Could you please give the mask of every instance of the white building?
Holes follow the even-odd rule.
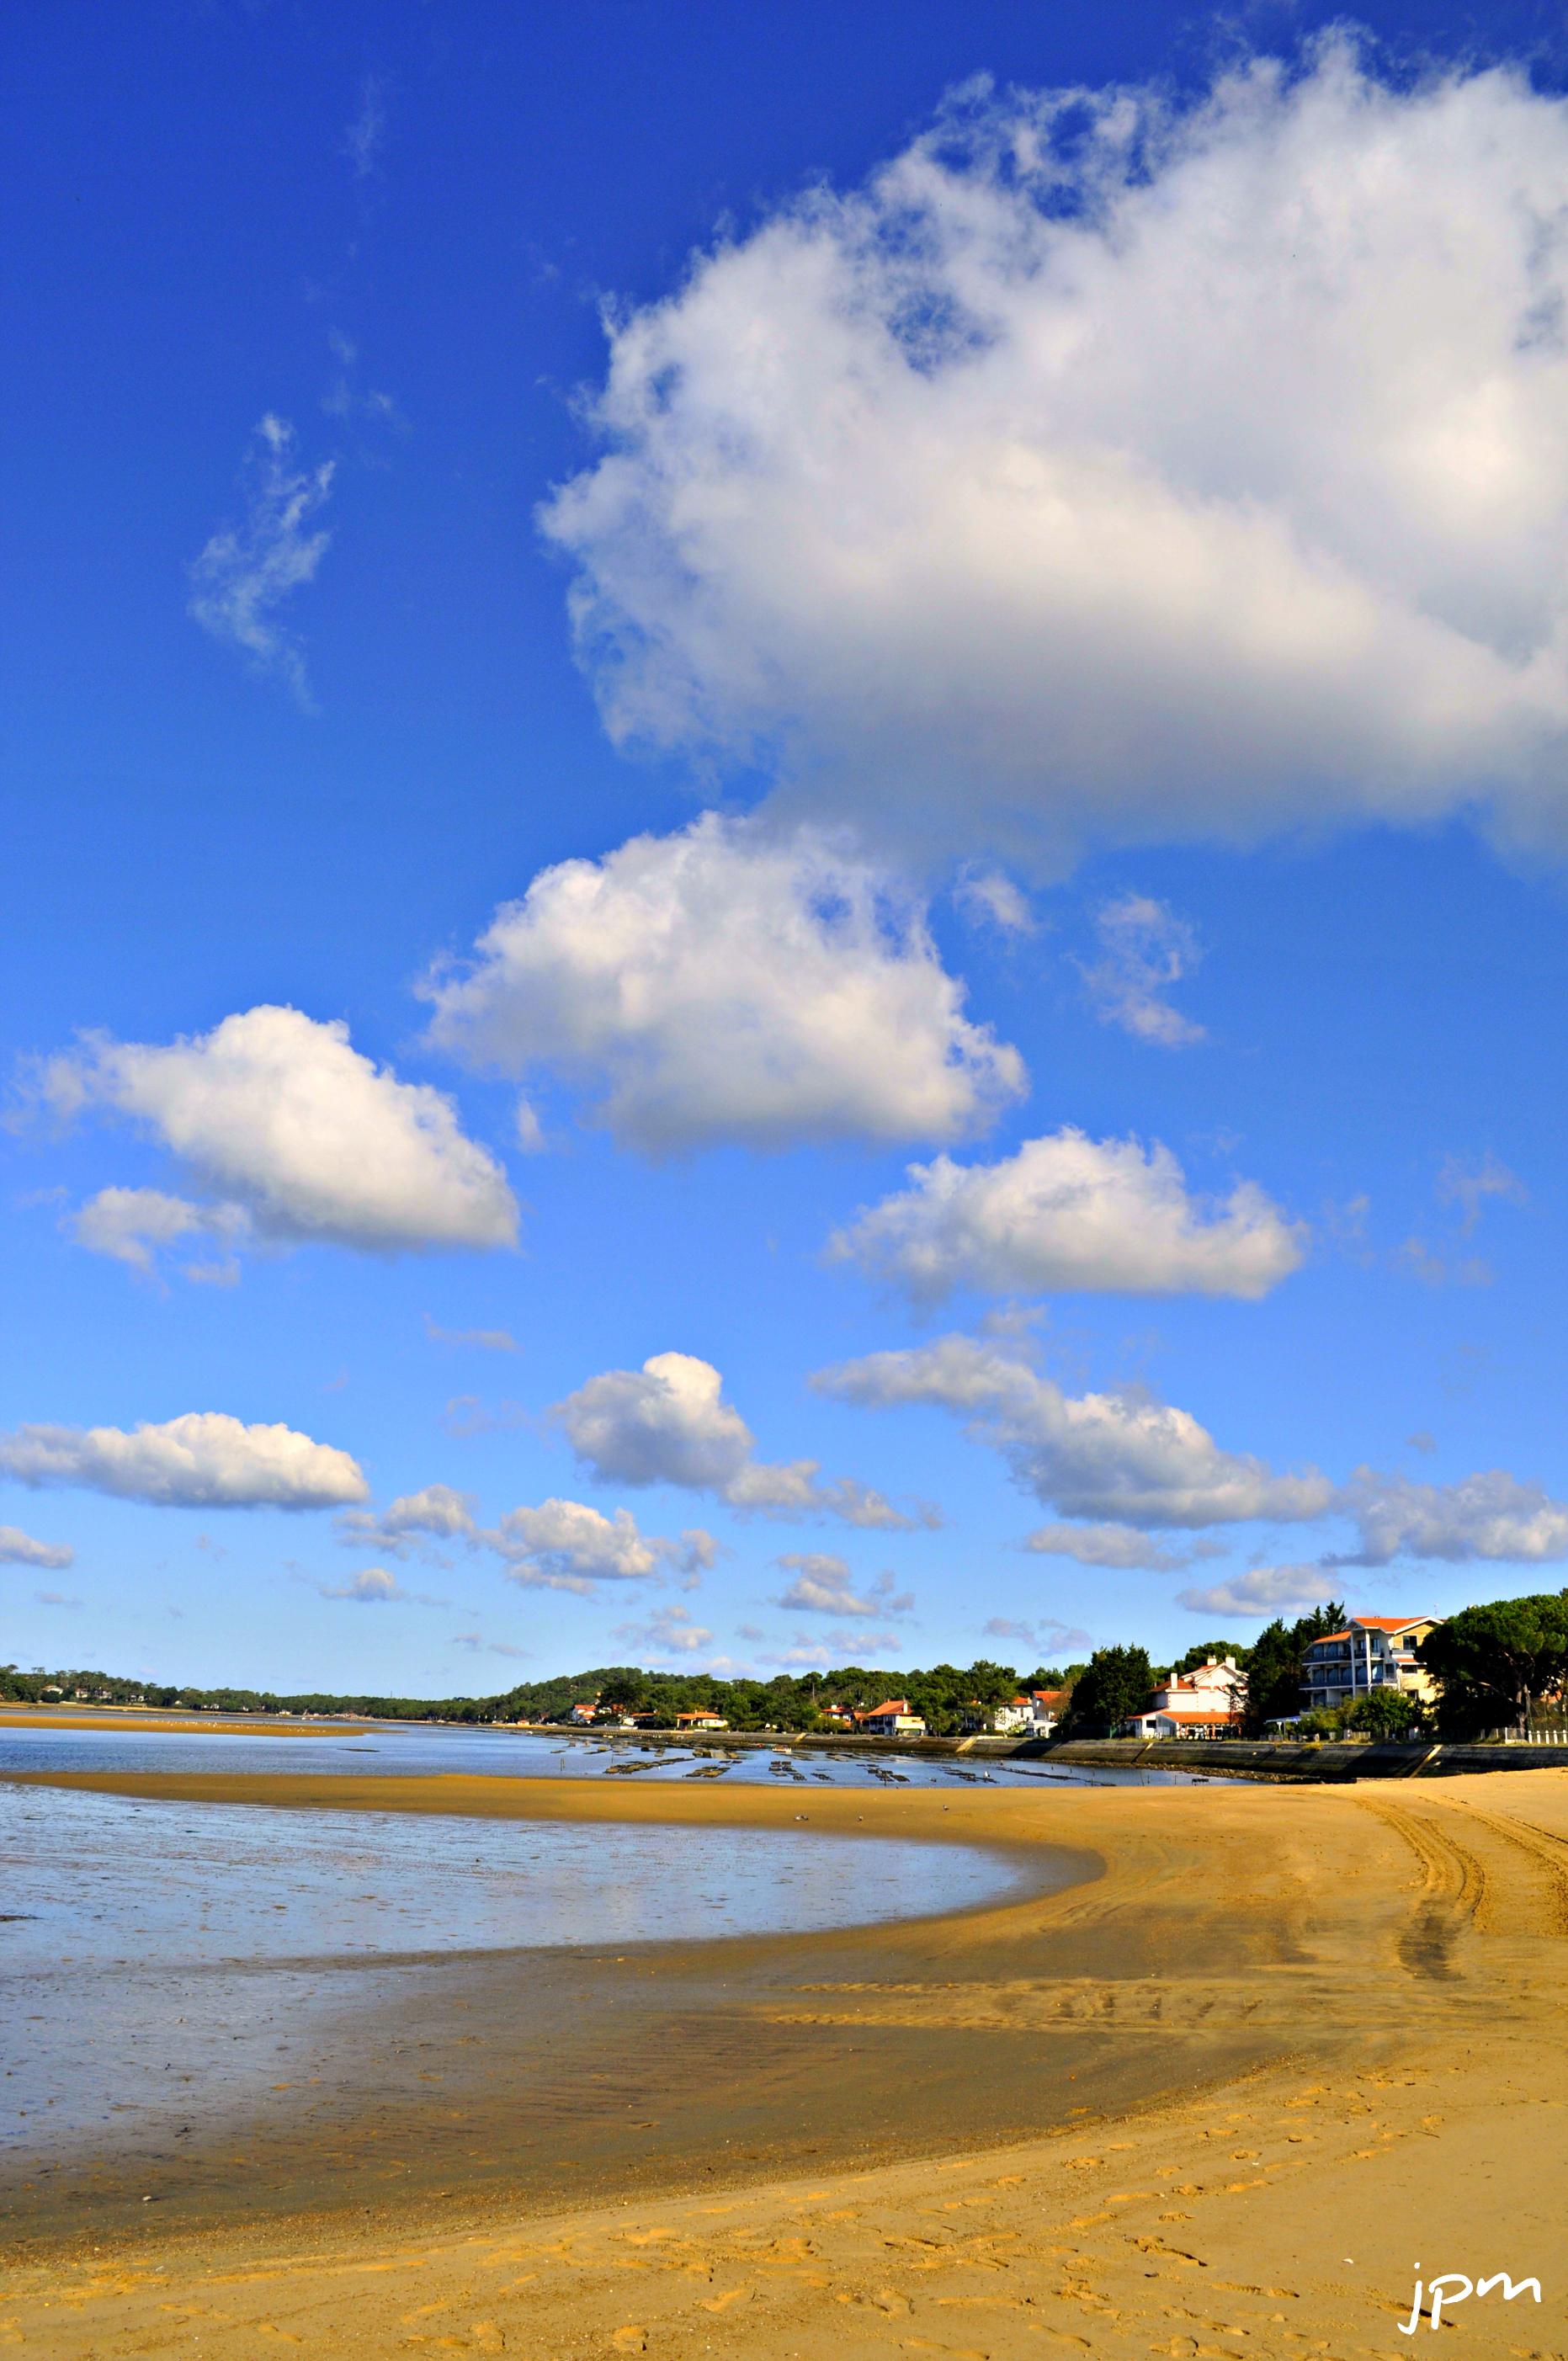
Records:
[[[1435,1684],[1415,1657],[1415,1645],[1434,1628],[1439,1619],[1422,1614],[1412,1618],[1351,1617],[1344,1629],[1310,1642],[1302,1660],[1302,1695],[1304,1710],[1322,1709],[1352,1703],[1379,1688],[1396,1686],[1424,1705],[1436,1695]]]
[[[1147,1738],[1178,1736],[1212,1736],[1240,1730],[1246,1700],[1247,1679],[1233,1657],[1210,1658],[1152,1692],[1146,1709],[1124,1727],[1130,1734]]]
[[[1037,1690],[1030,1692],[1028,1727],[1029,1734],[1034,1737],[1046,1737],[1053,1732],[1067,1711],[1071,1691],[1066,1688],[1056,1690]]]
[[[872,1736],[901,1739],[922,1738],[927,1733],[924,1719],[910,1712],[907,1700],[891,1700],[859,1717],[860,1726],[865,1733]]]
[[[986,1733],[1005,1734],[1026,1731],[1031,1724],[1031,1700],[1020,1696],[1003,1705],[983,1706],[977,1700],[971,1700],[960,1714],[960,1729],[966,1734]]]

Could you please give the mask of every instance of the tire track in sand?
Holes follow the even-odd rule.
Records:
[[[1421,1894],[1413,1918],[1398,1938],[1397,1950],[1401,1963],[1410,1974],[1432,1980],[1453,1981],[1459,1972],[1452,1958],[1453,1943],[1466,1924],[1483,1924],[1488,1897],[1488,1877],[1481,1861],[1438,1826],[1427,1811],[1395,1804],[1383,1797],[1367,1795],[1356,1799],[1406,1844],[1421,1867]]]

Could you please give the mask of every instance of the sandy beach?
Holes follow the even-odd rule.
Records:
[[[107,2168],[72,2191],[15,2193],[0,2349],[75,2356],[425,2352],[785,2356],[1369,2355],[1404,2351],[1417,2273],[1540,2278],[1543,2301],[1469,2299],[1443,2326],[1475,2353],[1558,2356],[1568,2346],[1568,2096],[1563,2086],[1568,1887],[1568,1781],[1552,1771],[1380,1788],[839,1792],[477,1778],[301,1777],[63,1773],[60,1784],[217,1804],[769,1828],[1000,1845],[1074,1881],[953,1918],[760,1941],[650,1945],[446,1962],[405,2021],[369,2027],[320,2075],[196,2157],[138,2159],[139,2187]]]

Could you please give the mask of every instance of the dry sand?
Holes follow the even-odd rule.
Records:
[[[839,1935],[577,1954],[570,1969],[582,2004],[558,2027],[569,2068],[532,2107],[522,2048],[508,2053],[499,1973],[439,2078],[389,2087],[363,2142],[381,2175],[357,2173],[352,2121],[319,2134],[313,2186],[297,2159],[291,2210],[256,2213],[267,2189],[208,2158],[204,2213],[170,2204],[17,2260],[0,2300],[0,2347],[50,2356],[503,2353],[538,2356],[1367,2356],[1405,2352],[1415,2271],[1539,2277],[1544,2301],[1471,2299],[1443,2326],[1454,2352],[1559,2356],[1568,2350],[1567,1777],[1545,1771],[1377,1788],[861,1792],[581,1782],[73,1774],[67,1784],[225,1802],[762,1826],[1075,1849],[1093,1873],[1066,1889],[956,1918]],[[474,2007],[469,1968],[446,1989]]]

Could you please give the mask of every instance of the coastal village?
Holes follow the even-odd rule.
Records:
[[[1359,1615],[1305,1642],[1299,1660],[1300,1708],[1299,1714],[1272,1716],[1269,1726],[1283,1732],[1305,1715],[1331,1715],[1375,1697],[1405,1697],[1424,1712],[1435,1703],[1439,1686],[1416,1652],[1440,1620],[1423,1613],[1403,1617]],[[1234,1653],[1207,1653],[1202,1660],[1155,1685],[1142,1709],[1113,1720],[1103,1734],[1119,1738],[1211,1740],[1243,1736],[1247,1727],[1249,1675]],[[958,1735],[1045,1740],[1056,1734],[1069,1719],[1072,1686],[1032,1687],[993,1705],[972,1699],[958,1716]],[[918,1741],[930,1735],[928,1723],[904,1697],[865,1707],[828,1700],[817,1710],[818,1730],[873,1740]],[[671,1728],[672,1718],[654,1709],[631,1710],[598,1693],[572,1702],[562,1718],[571,1727]],[[672,1722],[676,1732],[692,1736],[729,1730],[729,1719],[712,1707],[676,1710]]]

